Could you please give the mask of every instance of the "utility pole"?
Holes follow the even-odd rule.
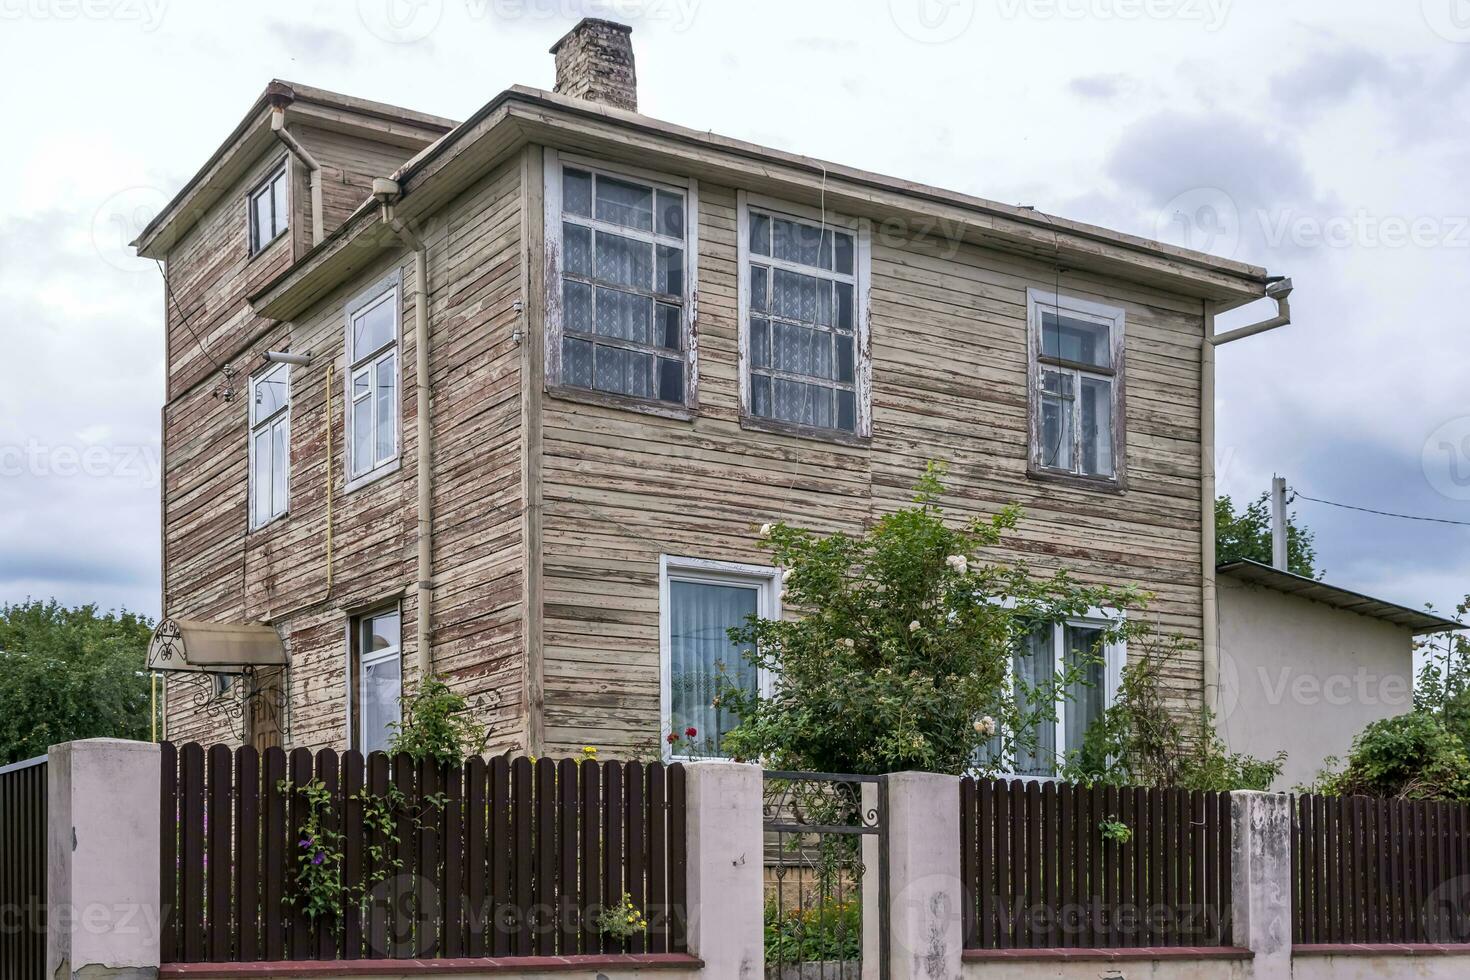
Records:
[[[1271,499],[1272,533],[1272,565],[1283,572],[1288,570],[1288,544],[1286,520],[1286,481],[1284,477],[1273,476]]]

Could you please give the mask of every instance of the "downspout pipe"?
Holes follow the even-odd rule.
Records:
[[[1226,310],[1206,302],[1204,321],[1205,334],[1201,349],[1201,524],[1202,580],[1201,590],[1203,631],[1201,648],[1204,704],[1212,713],[1219,707],[1220,655],[1218,640],[1218,606],[1216,582],[1215,500],[1216,496],[1215,445],[1216,347],[1284,326],[1291,322],[1289,298],[1293,288],[1290,278],[1284,278],[1267,285],[1266,296],[1276,301],[1277,311],[1275,316],[1219,334],[1215,333],[1215,317]],[[1223,719],[1215,717],[1216,728],[1223,735]]]
[[[416,567],[417,581],[416,590],[417,608],[416,623],[417,657],[421,679],[431,676],[433,671],[431,639],[433,555],[432,462],[433,447],[430,402],[430,342],[427,309],[427,251],[423,241],[395,215],[394,204],[402,192],[396,181],[380,178],[373,181],[373,195],[380,202],[382,222],[412,251],[414,258],[413,325],[415,349],[417,460],[416,490],[418,527]]]
[[[322,171],[319,163],[286,127],[285,112],[287,103],[277,102],[271,105],[271,131],[308,170],[311,202],[312,224],[312,246],[319,244],[325,237],[322,198]]]

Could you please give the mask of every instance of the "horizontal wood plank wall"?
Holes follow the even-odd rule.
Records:
[[[415,154],[415,150],[362,137],[305,125],[293,126],[294,134],[322,166],[322,193],[324,208],[324,234],[329,235],[347,219],[370,195],[373,178],[389,176]]]
[[[754,532],[762,522],[781,519],[821,531],[851,531],[909,502],[911,487],[929,458],[950,463],[946,504],[955,519],[991,514],[1012,501],[1025,507],[1025,519],[996,555],[1027,560],[1039,569],[1070,567],[1083,582],[1141,586],[1157,595],[1150,614],[1164,630],[1197,642],[1201,634],[1199,511],[1199,349],[1204,325],[1198,301],[1057,269],[1045,262],[880,227],[874,232],[872,310],[874,432],[871,446],[858,447],[744,430],[738,423],[736,195],[733,188],[700,184],[698,271],[700,402],[697,418],[688,423],[546,397],[543,440],[546,752],[567,752],[588,742],[618,753],[648,752],[659,739],[658,563],[660,554],[765,563]],[[1026,288],[1063,292],[1126,310],[1128,491],[1118,496],[1027,478]],[[1169,664],[1164,676],[1174,708],[1198,710],[1202,669],[1195,651]]]
[[[244,369],[233,401],[226,403],[202,385],[170,407],[168,417],[166,568],[172,616],[222,621],[265,620],[280,628],[290,655],[290,745],[346,747],[346,629],[349,614],[401,599],[405,676],[415,676],[416,426],[412,295],[416,288],[412,255],[397,247],[364,255],[361,273],[292,324],[278,324],[234,361]],[[512,162],[487,175],[420,230],[429,248],[435,450],[435,670],[478,703],[495,730],[494,746],[511,746],[521,735],[520,545],[519,352],[512,338],[519,289],[520,207],[519,166]],[[401,278],[400,465],[398,471],[346,493],[343,305],[396,269]],[[248,370],[259,367],[263,351],[285,347],[314,354],[311,367],[291,369],[291,488],[289,516],[247,535]],[[230,725],[197,709],[198,687],[182,679],[170,685],[166,704],[173,739],[232,740]],[[332,588],[327,592],[327,463],[330,444],[333,483]],[[333,366],[331,432],[327,432],[327,366]]]

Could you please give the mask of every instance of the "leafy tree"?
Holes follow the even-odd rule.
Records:
[[[149,685],[145,670],[147,647],[153,626],[147,618],[128,612],[100,614],[95,604],[66,608],[52,601],[29,600],[23,603],[0,606],[0,765],[43,754],[50,745],[67,740],[97,737],[149,738]]]
[[[1217,497],[1215,508],[1217,562],[1223,563],[1246,558],[1269,566],[1273,561],[1270,494],[1263,493],[1237,513],[1230,495]],[[1286,515],[1288,570],[1303,577],[1316,578],[1321,574],[1315,567],[1314,533],[1299,522],[1293,511]]]
[[[1040,577],[1024,564],[976,558],[1016,526],[1020,511],[1009,507],[991,519],[976,518],[957,528],[948,523],[940,506],[942,466],[931,463],[916,487],[912,506],[885,516],[860,535],[835,534],[823,537],[779,523],[762,528],[763,543],[784,570],[785,600],[803,615],[797,620],[754,620],[730,633],[736,644],[751,651],[747,658],[782,679],[773,695],[764,699],[725,684],[720,697],[741,720],[724,744],[737,758],[762,758],[772,767],[874,774],[909,769],[951,773],[999,769],[1004,753],[1033,740],[1036,723],[1055,719],[1055,698],[1085,669],[1082,664],[1033,686],[1019,683],[1020,699],[1011,694],[1006,679],[1017,636],[1097,607],[1125,610],[1140,608],[1146,597],[1137,590],[1081,586],[1063,572]],[[1104,642],[1111,642],[1130,627],[1121,621],[1105,631]]]

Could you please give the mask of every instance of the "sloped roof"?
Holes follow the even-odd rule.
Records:
[[[1216,568],[1218,574],[1384,621],[1408,629],[1415,635],[1435,633],[1464,628],[1460,623],[1429,613],[1371,597],[1248,559],[1241,559],[1221,564]]]

